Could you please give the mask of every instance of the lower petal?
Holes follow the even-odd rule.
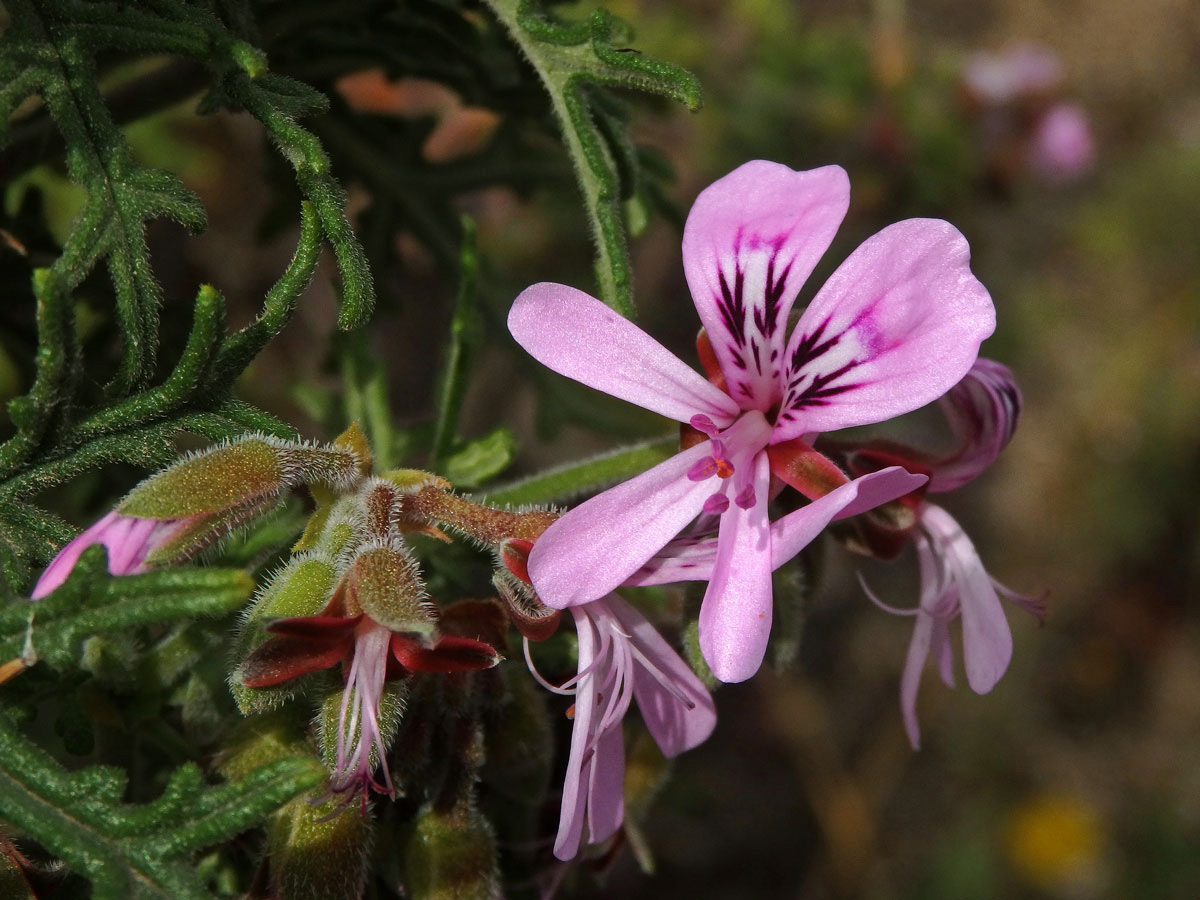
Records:
[[[716,718],[715,707],[708,691],[690,667],[647,620],[636,609],[613,594],[606,602],[635,649],[634,695],[646,726],[664,754],[669,758],[696,746],[708,738],[715,726]]]
[[[962,615],[964,665],[969,685],[978,694],[988,693],[1004,674],[1011,660],[1013,646],[1011,632],[999,597],[972,543],[959,525],[944,509],[927,503],[920,512],[922,525],[952,572]]]
[[[591,758],[588,803],[588,844],[594,844],[606,840],[622,825],[624,813],[624,753],[623,730],[619,724],[600,735]]]
[[[910,643],[901,680],[900,695],[901,708],[907,735],[914,750],[920,749],[919,725],[916,713],[916,700],[924,666],[930,651],[934,619],[920,612],[916,618],[916,622]]]
[[[701,650],[714,675],[723,682],[738,682],[750,678],[759,668],[765,654],[772,618],[772,540],[766,509],[769,481],[769,470],[766,452],[756,454],[754,465],[755,504],[747,510],[734,506],[722,516],[712,578],[704,598],[699,618],[699,637]]]

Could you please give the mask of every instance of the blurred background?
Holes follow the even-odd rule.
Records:
[[[853,576],[859,570],[895,605],[915,603],[914,561],[906,556],[887,573],[829,543],[794,666],[718,692],[721,720],[714,738],[678,762],[664,798],[644,825],[658,868],[650,880],[626,853],[581,894],[630,898],[1132,898],[1200,898],[1200,245],[1200,8],[1193,1],[1037,0],[818,2],[775,0],[614,0],[609,8],[635,26],[637,48],[692,69],[705,88],[702,112],[637,102],[632,131],[648,155],[676,171],[652,206],[634,209],[636,295],[643,327],[689,359],[696,326],[678,256],[681,220],[697,191],[748,158],[765,158],[803,169],[838,162],[851,172],[852,212],[804,297],[866,236],[904,216],[947,217],[969,238],[975,273],[992,292],[1000,326],[983,353],[1012,367],[1025,394],[1025,413],[1014,440],[992,471],[944,503],[969,531],[992,575],[1018,592],[1050,591],[1046,625],[1010,608],[1016,648],[1011,670],[988,697],[946,688],[928,671],[919,700],[924,747],[914,754],[904,735],[896,696],[911,625],[870,605]],[[594,290],[589,236],[566,161],[548,159],[541,189],[462,187],[453,202],[478,222],[488,333],[467,400],[464,436],[511,426],[520,449],[508,476],[668,430],[663,421],[546,376],[518,354],[500,323],[511,298],[527,283],[553,279]],[[142,158],[180,172],[209,208],[210,231],[192,239],[165,222],[152,235],[168,297],[189,298],[197,281],[214,282],[229,296],[236,325],[250,318],[295,241],[272,231],[261,134],[244,116],[195,117],[194,100],[130,128]],[[456,288],[428,245],[399,227],[372,243],[372,183],[341,170],[376,262],[382,305],[364,341],[389,382],[394,417],[401,427],[426,428],[439,352]],[[346,370],[326,353],[334,323],[333,289],[320,277],[285,336],[256,363],[243,389],[255,401],[315,437],[331,438],[330,403]],[[419,133],[423,164],[433,170],[479,153],[510,125],[498,112],[427,83],[396,84],[372,72],[337,82],[338,102],[365,116],[406,118]],[[43,168],[33,172],[61,229],[74,215],[70,191]],[[18,373],[0,371],[6,397],[20,387]]]

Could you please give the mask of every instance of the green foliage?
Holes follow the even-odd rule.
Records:
[[[682,102],[695,111],[700,105],[700,85],[686,69],[650,58],[624,45],[631,37],[628,27],[605,10],[598,10],[584,23],[568,24],[555,20],[534,0],[485,0],[542,80],[571,156],[593,229],[597,255],[596,269],[601,299],[625,316],[633,317],[632,276],[627,245],[626,215],[622,205],[637,193],[640,162],[626,131],[624,108],[602,88],[622,88],[647,92]]]
[[[228,668],[267,640],[272,619],[317,613],[339,581],[346,543],[365,519],[340,520],[334,488],[319,484],[265,523],[227,515],[214,528],[193,509],[201,469],[210,507],[269,481],[257,517],[290,489],[262,467],[231,465],[245,449],[200,456],[133,498],[139,515],[194,518],[198,530],[230,539],[198,565],[113,578],[103,547],[85,550],[65,584],[35,604],[23,600],[37,571],[77,533],[72,524],[109,505],[140,471],[159,469],[179,457],[178,443],[232,441],[250,432],[293,440],[293,427],[235,395],[249,367],[291,321],[326,249],[338,269],[337,327],[349,333],[311,351],[340,386],[288,385],[325,426],[358,421],[374,449],[376,470],[426,464],[464,489],[483,490],[517,460],[517,436],[498,422],[468,425],[462,412],[485,347],[501,329],[497,280],[460,195],[497,184],[524,192],[577,179],[595,242],[600,295],[626,316],[634,312],[627,238],[661,202],[670,170],[628,137],[629,110],[616,91],[640,92],[699,106],[699,87],[687,72],[630,50],[628,27],[601,10],[577,25],[559,21],[536,4],[487,0],[486,9],[456,0],[251,3],[245,0],[11,0],[0,23],[0,170],[8,187],[0,219],[0,283],[13,316],[0,323],[0,391],[11,420],[0,427],[0,685],[15,677],[0,714],[0,813],[18,848],[0,836],[0,884],[25,891],[24,853],[65,863],[72,887],[99,900],[233,896],[264,889],[288,898],[360,894],[369,874],[425,897],[497,894],[497,833],[473,793],[492,739],[517,745],[506,757],[498,747],[493,772],[512,772],[505,801],[530,828],[554,759],[540,694],[528,681],[495,673],[389,686],[383,709],[392,765],[405,793],[378,822],[328,794],[318,737],[299,700],[326,711],[326,743],[341,715],[336,670],[314,672],[296,684],[246,690]],[[255,122],[271,145],[263,235],[298,223],[295,250],[244,326],[230,329],[222,291],[166,264],[158,250],[166,219],[195,234],[207,229],[206,184],[159,146],[149,153],[125,124],[198,97],[197,114],[230,112]],[[449,289],[428,356],[441,362],[435,394],[418,422],[396,425],[389,397],[391,370],[366,326],[376,304],[373,271],[393,287],[405,264],[395,239],[403,230],[428,249]],[[432,118],[359,109],[339,81],[376,65],[388,80],[430,78],[500,121],[486,148],[445,162],[426,158]],[[497,502],[526,504],[578,496],[655,464],[675,449],[669,439],[650,442],[493,491]],[[430,599],[418,579],[409,600],[431,610],[478,594],[487,577],[471,552],[439,543],[428,553]],[[538,411],[539,424],[567,421],[643,435],[646,422],[602,415],[562,390]],[[264,825],[269,856],[256,871],[238,833]],[[358,219],[364,243],[352,233],[343,182],[368,197]],[[474,615],[493,631],[504,627],[498,603],[476,600]],[[378,827],[401,852],[390,862],[368,854]],[[237,639],[228,632],[258,584],[265,584]],[[230,725],[239,704],[254,717],[252,740]],[[289,564],[281,565],[316,498],[317,509]],[[446,625],[476,634],[465,603]],[[512,715],[505,730],[491,727],[501,705]],[[267,734],[278,715],[287,739]]]
[[[595,491],[635,476],[670,457],[678,450],[678,438],[672,436],[643,442],[550,470],[487,491],[486,503],[516,506],[569,500]]]
[[[215,440],[257,429],[284,436],[291,430],[281,422],[232,398],[233,383],[263,346],[285,326],[314,270],[323,238],[333,247],[343,278],[342,328],[354,327],[368,317],[375,297],[365,257],[344,216],[344,195],[329,172],[329,163],[316,138],[296,123],[296,117],[324,108],[324,98],[302,84],[269,72],[263,55],[204,9],[169,0],[136,8],[106,3],[50,3],[16,0],[0,60],[0,144],[11,138],[10,117],[25,98],[37,93],[65,143],[68,176],[85,190],[84,206],[54,264],[30,273],[38,336],[35,377],[30,391],[8,404],[16,433],[0,447],[0,580],[9,595],[26,585],[32,565],[46,560],[72,534],[68,525],[28,504],[29,498],[91,469],[117,460],[151,468],[173,457],[170,437],[185,429]],[[205,226],[204,211],[175,175],[138,164],[99,92],[96,54],[111,50],[180,55],[202,61],[211,83],[205,106],[243,108],[258,120],[294,168],[302,202],[300,239],[292,263],[267,295],[259,318],[234,334],[226,334],[224,300],[214,288],[202,285],[194,303],[192,332],[172,372],[154,384],[159,311],[164,299],[146,247],[146,222],[166,216],[198,231]],[[112,282],[123,352],[103,398],[88,411],[87,379],[73,309],[75,291],[102,260]],[[29,125],[24,134],[43,134]]]
[[[294,796],[319,784],[324,774],[315,760],[299,757],[288,758],[257,768],[236,782],[215,786],[206,785],[198,767],[188,764],[174,772],[158,800],[143,806],[121,803],[126,778],[121,771],[99,766],[68,773],[43,751],[22,736],[8,717],[0,714],[0,806],[6,819],[48,846],[56,848],[72,868],[92,879],[94,900],[210,900],[213,896],[198,876],[191,861],[197,851],[227,839],[253,825]]]
[[[67,582],[36,605],[12,604],[0,609],[0,658],[8,659],[19,656],[41,660],[59,669],[69,669],[80,664],[80,650],[85,641],[98,633],[124,633],[135,627],[174,621],[178,619],[225,615],[245,604],[253,589],[253,582],[243,570],[214,568],[167,570],[119,578],[106,577],[103,548],[93,547],[85,552]]]

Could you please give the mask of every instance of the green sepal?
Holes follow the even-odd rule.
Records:
[[[247,613],[236,640],[235,660],[243,661],[268,638],[266,627],[273,620],[315,615],[328,604],[337,576],[334,565],[327,559],[311,554],[294,557],[261,589],[254,604]],[[308,677],[265,688],[248,688],[241,684],[236,669],[229,680],[232,694],[243,715],[259,714],[275,708],[305,690]]]
[[[253,502],[255,498],[275,496],[283,490],[285,475],[277,447],[264,440],[251,438],[215,448],[188,458],[144,481],[133,490],[117,508],[121,515],[158,519],[183,519],[211,514]]]
[[[359,609],[372,620],[394,632],[432,637],[436,631],[436,607],[432,605],[425,595],[418,567],[408,551],[389,547],[370,546],[359,552],[344,579],[348,589],[347,611],[354,615]]]
[[[400,726],[406,706],[409,689],[409,681],[405,679],[386,683],[380,698],[377,713],[379,731],[385,746],[390,746]],[[318,740],[323,761],[330,772],[334,771],[337,763],[337,739],[344,691],[340,690],[329,693],[324,700],[318,713]],[[353,746],[361,737],[361,720],[352,734],[347,730],[345,737],[347,749]],[[370,750],[370,764],[373,769],[382,764],[373,746]],[[349,702],[351,711],[356,700],[352,694]],[[353,690],[347,686],[344,690]]]

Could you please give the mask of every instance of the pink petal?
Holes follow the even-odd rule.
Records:
[[[568,286],[542,282],[524,290],[515,301],[508,316],[508,328],[518,343],[537,360],[557,372],[582,383],[681,422],[688,422],[694,415],[703,414],[722,426],[730,424],[739,407],[724,393],[631,322],[589,295]]]
[[[150,551],[170,537],[179,524],[179,520],[161,520],[124,516],[112,510],[67,544],[51,562],[38,580],[30,597],[37,601],[63,584],[77,563],[84,550],[97,543],[105,546],[108,552],[108,571],[115,576],[133,574],[145,570],[144,561]]]
[[[610,837],[622,825],[624,814],[624,753],[623,728],[618,722],[615,727],[606,730],[597,740],[589,766],[588,809],[588,844],[600,843]]]
[[[715,537],[694,538],[690,537],[671,541],[628,578],[623,582],[623,586],[646,586],[689,581],[706,581],[711,578],[716,555],[717,542]]]
[[[564,860],[572,859],[578,852],[588,805],[593,755],[591,748],[595,729],[598,724],[595,692],[591,687],[594,682],[594,673],[581,678],[575,702],[571,744],[564,778],[559,827],[554,846],[554,856]],[[576,616],[578,648],[578,667],[580,672],[587,672],[595,658],[597,638],[594,625],[588,616]]]
[[[708,441],[681,452],[631,480],[602,493],[567,512],[539,537],[530,553],[528,569],[533,584],[543,604],[559,609],[595,600],[614,590],[699,514],[706,498],[714,491],[712,481],[693,482],[685,476],[694,463],[710,453]]]
[[[951,516],[939,507],[927,503],[921,514],[922,525],[935,541],[952,571],[959,598],[962,618],[964,664],[969,685],[977,694],[988,693],[1004,674],[1011,660],[1013,647],[1011,633],[1000,600],[969,538]]]
[[[959,445],[951,454],[932,464],[929,492],[947,492],[968,483],[988,468],[1011,439],[1017,426],[1022,404],[1022,396],[1011,371],[1005,366],[992,360],[979,358],[965,377],[939,401]]]
[[[901,680],[900,695],[901,708],[906,731],[913,749],[920,749],[919,724],[916,713],[916,701],[923,669],[929,654],[933,624],[933,618],[920,612],[917,616]]]
[[[788,385],[772,444],[804,435],[883,421],[931,402],[959,382],[975,361],[980,343],[993,331],[995,316],[989,293],[969,271],[969,247],[961,234],[946,221],[912,218],[887,227],[863,243],[828,280],[799,320],[787,348]]]
[[[935,619],[932,632],[931,653],[937,664],[940,677],[947,688],[955,688],[955,678],[953,662],[953,653],[947,621],[942,619]]]
[[[911,474],[901,467],[890,467],[860,477],[835,489],[828,494],[783,517],[772,524],[772,568],[777,568],[793,558],[813,540],[831,521],[856,515],[905,495],[923,484],[926,476]]]
[[[835,165],[800,173],[780,164],[760,160],[746,163],[708,187],[698,196],[687,219],[683,239],[683,263],[693,298],[724,375],[730,393],[742,407],[765,411],[781,397],[780,373],[788,313],[800,288],[830,244],[849,206],[849,183],[845,171]]]
[[[758,670],[765,654],[772,620],[772,541],[766,510],[770,468],[764,451],[755,456],[756,503],[749,510],[734,506],[721,517],[714,571],[703,601],[699,617],[699,638],[701,650],[714,675],[723,682],[736,682],[748,679]]]
[[[672,757],[701,743],[712,733],[716,722],[715,706],[707,689],[687,664],[638,611],[614,594],[605,601],[634,646],[645,662],[637,665],[634,676],[635,698],[647,727],[666,757]],[[653,667],[652,672],[645,663]]]
[[[792,559],[832,521],[856,515],[909,493],[924,484],[925,476],[912,474],[900,467],[890,467],[863,476],[837,488],[829,494],[772,523],[772,568],[776,569]],[[713,538],[688,537],[671,541],[623,583],[627,586],[643,586],[690,581],[702,581],[711,579],[716,558],[717,541]]]

